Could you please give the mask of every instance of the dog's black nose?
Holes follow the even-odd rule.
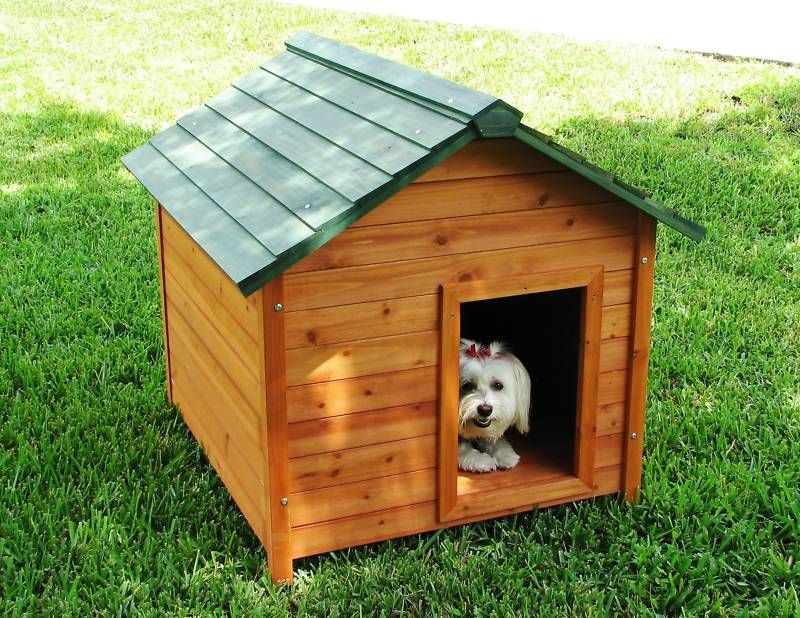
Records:
[[[481,417],[485,418],[491,415],[493,408],[491,405],[485,404],[481,404],[477,406],[477,412]]]

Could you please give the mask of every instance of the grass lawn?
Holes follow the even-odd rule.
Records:
[[[242,0],[190,2],[0,0],[0,615],[196,614],[349,616],[666,615],[800,616],[800,70],[772,64],[718,59],[645,47],[579,44],[564,38],[472,29],[286,7]],[[304,28],[495,94],[525,111],[527,122],[709,228],[707,242],[697,245],[664,227],[660,227],[646,454],[641,502],[636,507],[610,497],[296,561],[296,586],[274,587],[265,572],[263,551],[165,395],[152,202],[142,187],[121,167],[120,157],[282,48],[284,39]]]

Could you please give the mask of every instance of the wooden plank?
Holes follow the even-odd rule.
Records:
[[[276,257],[310,236],[314,232],[290,211],[255,184],[246,178],[179,126],[174,125],[150,139],[153,146],[222,209],[226,212]]]
[[[286,313],[286,339],[288,349],[324,345],[362,339],[367,332],[372,337],[380,337],[426,331],[438,330],[438,297],[432,294],[417,297],[390,299],[381,301],[292,312]]]
[[[257,364],[251,361],[252,351],[257,349],[255,344],[250,344],[251,350],[242,353],[233,343],[234,339],[226,337],[227,333],[218,330],[218,322],[202,311],[193,301],[191,294],[187,292],[174,276],[167,271],[167,282],[169,293],[168,304],[175,307],[186,323],[191,325],[193,332],[203,341],[210,352],[242,391],[255,390],[260,390],[260,378]]]
[[[250,333],[232,316],[228,310],[217,301],[214,295],[193,272],[179,256],[171,246],[165,243],[165,249],[169,257],[166,269],[167,281],[174,286],[180,286],[183,297],[196,307],[196,311],[208,320],[232,349],[239,358],[241,363],[247,366],[252,374],[257,374],[259,363],[259,344],[252,338]]]
[[[554,173],[525,174],[464,179],[441,182],[412,183],[351,225],[351,228],[483,214],[537,210],[544,208],[596,204],[602,209],[602,203],[619,201],[614,195],[572,172],[552,172]]]
[[[631,305],[630,303],[610,306],[605,306],[603,310],[603,318],[601,335],[602,339],[609,339],[623,337],[627,337],[630,331]]]
[[[232,281],[240,281],[275,261],[275,256],[264,247],[150,144],[146,144],[123,158],[123,162],[170,214],[187,232],[213,259]]]
[[[596,417],[597,425],[597,436],[604,436],[624,432],[625,424],[625,401],[620,402],[608,403],[598,406]]]
[[[253,340],[257,341],[261,317],[257,309],[257,300],[253,297],[244,297],[234,282],[203,251],[166,211],[162,217],[162,231],[165,244],[174,251],[212,295],[213,303],[228,311],[233,318],[238,322]]]
[[[367,81],[379,83],[385,88],[411,93],[413,97],[423,99],[470,116],[477,114],[485,108],[496,102],[497,98],[454,82],[418,70],[413,68],[307,32],[297,32],[286,43],[287,49],[306,55],[339,71],[358,74]]]
[[[406,260],[444,255],[460,254],[579,240],[631,235],[635,230],[635,218],[629,205],[620,202],[604,205],[602,209],[594,205],[539,209],[531,211],[491,214],[347,229],[318,250],[305,257],[286,272],[291,273],[397,261],[401,257]]]
[[[419,296],[337,306],[291,312],[286,313],[287,348],[292,349],[352,341],[362,338],[366,332],[372,337],[379,337],[434,330],[439,326],[439,298],[435,295]],[[627,336],[629,329],[630,304],[603,307],[602,338],[607,339]],[[621,290],[610,289],[602,301],[618,299]]]
[[[263,445],[259,437],[259,407],[260,391],[243,393],[199,337],[192,331],[191,326],[181,319],[171,319],[169,326],[169,334],[173,347],[173,378],[179,366],[183,366],[190,371],[200,371],[210,387],[218,392],[223,398],[222,403],[225,409],[235,411],[239,420],[254,438],[257,444]]]
[[[287,392],[287,402],[290,423],[407,405],[423,401],[436,401],[438,394],[437,384],[438,376],[438,366],[422,368],[335,381],[318,383],[289,388]]]
[[[238,409],[224,392],[217,388],[207,369],[201,361],[194,357],[182,354],[174,365],[176,381],[183,393],[190,395],[203,411],[204,415],[213,417],[208,423],[212,422],[224,428],[225,440],[220,442],[226,449],[230,443],[235,444],[250,470],[250,474],[262,485],[267,481],[261,463],[264,458],[260,429],[250,416]],[[178,348],[182,353],[189,346],[177,337]]]
[[[294,493],[360,481],[436,467],[436,435],[430,435],[417,438],[398,440],[351,449],[291,459],[289,463],[289,475],[290,491]]]
[[[212,430],[206,428],[208,417],[202,418],[193,405],[190,398],[186,397],[178,386],[174,391],[179,408],[182,416],[195,438],[202,446],[206,456],[244,517],[261,542],[265,544],[266,539],[263,534],[264,526],[264,515],[256,497],[251,497],[252,488],[248,490],[248,483],[237,476],[237,469],[241,464],[236,458],[231,456],[235,449],[229,449],[226,454],[222,447],[216,442],[217,438]]]
[[[627,391],[627,401],[625,453],[623,487],[627,499],[632,502],[636,500],[641,482],[648,367],[650,349],[650,331],[655,263],[656,235],[656,219],[640,212],[638,216],[638,232],[636,250],[635,294],[633,304],[633,313],[632,336],[630,340],[630,350],[631,366]]]
[[[293,527],[315,523],[433,500],[436,492],[436,474],[434,468],[383,477],[293,494],[290,499],[291,503],[291,522]]]
[[[610,342],[601,341],[603,282],[603,270],[601,265],[587,283],[584,293],[584,301],[581,310],[579,343],[580,347],[578,373],[577,416],[573,467],[578,478],[585,486],[592,487],[594,483],[593,475],[596,441],[597,386],[599,373],[604,369],[604,349]]]
[[[471,254],[454,255],[337,269],[332,271],[316,271],[286,275],[286,308],[296,310],[339,305],[343,297],[352,303],[437,293],[439,285],[461,281],[480,280],[537,272],[544,272],[580,267],[602,263],[607,271],[630,269],[633,265],[634,236],[625,236],[483,252]]]
[[[421,367],[431,366],[437,364],[439,335],[438,330],[419,333],[415,333],[321,346],[310,348],[300,348],[287,351],[287,383],[291,386],[349,378],[366,375],[392,372]]]
[[[392,175],[398,174],[428,154],[429,150],[322,98],[316,96],[264,70],[258,70],[237,81],[235,86],[259,100],[273,109],[319,135]]]
[[[157,202],[155,202],[155,227],[157,254],[157,267],[159,280],[159,284],[162,322],[162,332],[164,351],[165,379],[167,399],[170,403],[174,403],[172,393],[172,374],[170,368],[170,351],[167,324],[168,320],[166,301],[165,279],[164,275],[165,263],[162,228],[162,215],[163,207]]]
[[[179,120],[178,124],[216,154],[281,203],[310,227],[319,228],[331,219],[351,208],[353,204],[290,161],[241,129],[208,107],[200,107]]]
[[[625,401],[626,395],[626,389],[628,370],[620,370],[607,373],[601,373],[598,377],[598,405],[603,405]]]
[[[432,501],[404,507],[360,515],[302,527],[294,529],[293,557],[302,557],[354,546],[390,539],[507,515],[532,510],[533,505],[526,505],[500,512],[447,522],[438,522],[436,503]],[[595,471],[595,485],[592,491],[574,496],[566,496],[556,500],[542,503],[541,507],[574,501],[578,499],[608,494],[619,490],[621,466],[613,466]]]
[[[316,134],[279,114],[253,98],[235,89],[228,89],[205,103],[226,118],[352,202],[356,201],[392,180],[392,176],[382,171]]]
[[[293,423],[288,426],[288,441],[289,457],[293,459],[321,453],[335,452],[375,444],[428,435],[436,432],[437,412],[438,406],[436,402],[426,402],[391,408],[316,420]]]
[[[288,464],[289,456],[286,390],[285,324],[283,312],[274,308],[284,302],[283,277],[279,276],[262,288],[264,374],[266,390],[265,397],[265,408],[266,416],[265,429],[268,488],[267,500],[270,529],[270,545],[268,549],[269,570],[273,581],[292,581],[293,575],[291,553],[291,529],[288,508],[284,501],[289,495]]]
[[[607,339],[602,341],[600,347],[600,372],[605,373],[619,370],[627,368],[629,363],[628,350],[628,338],[617,338],[615,339]]]
[[[596,441],[595,460],[595,467],[599,468],[609,466],[622,464],[623,460],[623,441],[624,434],[619,433],[598,437]]]
[[[605,271],[604,286],[603,305],[606,306],[629,303],[632,297],[633,269],[628,269],[611,272]]]
[[[468,178],[491,177],[516,174],[564,171],[565,166],[541,154],[514,138],[499,138],[501,139],[479,140],[473,142],[419,178],[415,182],[419,183]]]
[[[320,346],[287,350],[287,381],[290,386],[337,380],[380,373],[386,373],[438,364],[439,331],[403,334]],[[628,342],[626,338],[604,340],[600,347],[600,372],[608,372],[626,368],[628,361]]]
[[[433,148],[465,129],[465,123],[447,117],[347,75],[331,70],[305,58],[287,52],[272,58],[261,65],[263,69],[318,96],[338,105],[376,124],[384,127],[426,148]]]

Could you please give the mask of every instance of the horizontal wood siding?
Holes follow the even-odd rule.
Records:
[[[605,266],[595,460],[597,486],[586,494],[555,499],[554,503],[617,491],[620,487],[631,296],[636,224],[635,210],[576,175],[528,150],[505,140],[491,140],[462,151],[386,202],[288,271],[284,277],[289,443],[290,511],[294,557],[441,527],[435,512],[440,284],[597,265]]]
[[[293,529],[293,557],[298,558],[352,546],[365,544],[467,523],[488,518],[485,516],[449,521],[444,524],[439,522],[436,501],[428,501],[421,503],[389,509],[367,512],[357,515],[304,526]],[[595,486],[592,491],[570,496],[565,496],[552,501],[540,503],[540,508],[577,500],[619,492],[622,468],[620,464],[595,470]],[[496,513],[490,517],[501,517],[532,509],[529,505]]]
[[[532,172],[560,171],[566,169],[561,164],[535,151],[518,140],[512,138],[481,140],[472,142],[415,181],[419,183],[466,178],[489,177]]]
[[[162,250],[165,292],[168,320],[167,326],[174,400],[195,437],[203,446],[209,460],[262,543],[268,544],[266,490],[263,422],[265,401],[257,318],[261,307],[258,293],[246,300],[234,285],[169,216],[163,213]]]

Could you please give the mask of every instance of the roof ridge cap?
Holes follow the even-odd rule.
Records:
[[[523,113],[500,98],[435,75],[315,34],[307,31],[299,31],[285,42],[286,49],[290,52],[368,84],[464,123],[474,122],[481,133],[479,123],[475,122],[478,117],[493,110],[502,109],[521,119]],[[451,96],[430,97],[402,83],[406,80],[422,80],[431,89],[441,87],[452,89]],[[384,76],[368,73],[363,66],[363,62],[374,62],[377,69],[391,69],[396,72],[391,81]],[[458,93],[471,100],[455,103]]]

